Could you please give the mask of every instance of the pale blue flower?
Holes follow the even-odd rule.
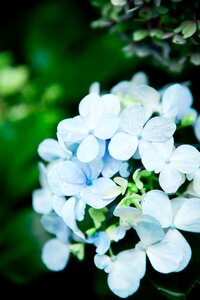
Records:
[[[140,283],[140,279],[144,276],[145,272],[146,259],[145,254],[134,249],[129,250],[121,251],[118,255],[111,257],[104,255],[95,255],[94,260],[95,264],[99,269],[103,269],[108,275],[108,280],[107,278],[109,288],[111,289],[114,294],[121,298],[125,298],[131,295],[137,291],[139,287]]]
[[[96,247],[96,253],[100,255],[103,255],[109,250],[110,246],[110,241],[109,237],[106,232],[102,231],[97,231],[99,232],[96,232],[91,236],[87,239],[87,242],[95,245]]]
[[[121,114],[120,124],[120,128],[118,132],[112,137],[108,147],[110,155],[114,158],[120,160],[127,160],[131,158],[135,154],[138,147],[140,155],[144,152],[143,148],[145,148],[147,142],[163,142],[168,140],[172,136],[175,131],[176,127],[174,123],[167,119],[162,117],[157,117],[151,118],[145,125],[145,112],[143,107],[139,106],[132,106],[125,109]]]
[[[49,270],[55,271],[59,271],[63,270],[66,266],[68,262],[70,254],[70,250],[69,245],[68,243],[64,243],[59,240],[55,238],[51,239],[44,244],[42,251],[42,255],[41,257],[43,262]]]
[[[80,115],[73,118],[66,119],[62,121],[58,124],[57,133],[59,140],[63,140],[63,143],[72,144],[79,144],[77,150],[77,155],[78,159],[82,162],[90,162],[96,158],[99,154],[101,145],[99,144],[110,138],[111,138],[116,131],[118,127],[119,122],[118,115],[120,111],[120,103],[117,97],[111,94],[107,94],[101,97],[95,93],[91,93],[83,98],[79,105],[79,113]]]
[[[94,208],[102,208],[104,207],[114,200],[114,198],[106,199],[103,198],[103,194],[104,190],[114,187],[115,183],[111,179],[104,177],[99,177],[102,169],[102,160],[98,160],[94,161],[89,164],[84,164],[79,162],[76,160],[74,161],[66,161],[55,164],[49,171],[48,178],[49,185],[53,193],[60,195],[71,196],[77,196],[82,201],[90,206]]]
[[[184,237],[177,229],[193,232],[200,232],[200,198],[192,198],[188,199],[179,197],[171,200],[170,201],[168,197],[164,192],[157,190],[153,190],[146,194],[142,201],[142,210],[144,214],[147,214],[157,219],[161,223],[162,227],[168,229],[168,235],[173,241],[174,244],[175,242],[182,252],[182,259],[176,272],[183,270],[189,262],[191,258],[191,250],[190,246]]]
[[[42,259],[43,263],[47,266],[47,268],[53,271],[60,271],[64,269],[68,262],[70,253],[70,247],[69,249],[70,239],[70,231],[68,227],[59,216],[55,213],[50,213],[52,214],[45,215],[41,218],[41,222],[44,228],[50,233],[55,235],[56,237],[49,240],[44,244],[42,251]]]
[[[196,137],[199,142],[200,142],[200,117],[199,115],[194,125],[194,132]]]
[[[46,139],[39,144],[38,151],[39,156],[44,160],[48,162],[54,161],[59,159],[63,160],[67,159],[67,160],[71,158],[72,154],[72,152],[66,148],[65,149],[65,150],[61,147],[57,140],[56,140],[49,138],[50,139]]]
[[[173,84],[169,86],[164,88],[162,92],[163,93],[161,103],[161,115],[168,118],[180,120],[189,112],[193,103],[193,98],[192,94],[190,90],[186,85],[180,84]]]
[[[57,195],[53,194],[49,187],[48,181],[47,176],[48,178],[48,170],[50,166],[49,164],[46,168],[43,163],[39,163],[39,167],[40,177],[39,175],[40,180],[41,188],[37,189],[34,190],[32,194],[32,204],[33,208],[37,213],[42,214],[47,214],[51,212],[58,201],[65,201],[65,197],[62,195]]]

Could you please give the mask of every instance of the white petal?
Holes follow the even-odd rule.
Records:
[[[154,111],[157,111],[157,108],[159,103],[160,97],[160,93],[153,88],[147,85],[139,85],[138,87],[134,87],[131,94],[135,100],[139,101],[144,107],[145,109],[145,118],[146,120],[150,118]]]
[[[117,116],[120,112],[120,102],[117,96],[110,94],[106,94],[101,97],[101,101],[103,105],[103,107],[104,113],[113,114]]]
[[[153,117],[155,118],[151,118],[146,124],[142,132],[142,137],[146,140],[153,142],[162,142],[167,140],[172,137],[176,129],[176,125],[173,122],[166,118],[160,117]]]
[[[99,145],[97,139],[92,135],[88,135],[81,143],[78,148],[77,152],[77,156],[80,161],[85,163],[90,162],[96,158],[99,152]]]
[[[69,250],[69,246],[66,244],[64,244],[57,239],[52,239],[48,241],[47,241],[44,246],[42,250],[42,260],[47,267],[49,269],[53,271],[59,271],[63,270],[66,266],[68,262],[70,252]]]
[[[198,169],[195,173],[195,175],[193,181],[193,188],[195,192],[199,195],[200,195],[200,169]]]
[[[106,255],[102,255],[96,254],[94,257],[94,262],[97,268],[102,269],[107,273],[109,273],[111,271],[113,264],[113,262],[112,262],[110,257]]]
[[[32,204],[33,208],[37,213],[42,214],[48,214],[52,209],[53,208],[52,203],[52,195],[50,191],[51,190],[45,189],[37,189],[33,191],[32,196]]]
[[[123,131],[132,135],[136,135],[140,134],[144,124],[145,120],[145,112],[143,107],[139,105],[134,105],[132,106],[127,108],[123,110],[123,111],[121,114],[121,118],[120,125]]]
[[[178,112],[179,100],[179,93],[181,89],[181,85],[179,84],[174,84],[170,86],[164,91],[162,99],[162,112],[164,116],[169,118],[174,119],[176,118]]]
[[[174,229],[170,229],[167,233],[168,239],[172,241],[170,242],[178,247],[180,250],[182,255],[182,259],[179,265],[178,269],[176,269],[176,272],[179,272],[183,270],[188,264],[191,258],[192,253],[191,250],[190,246],[186,240],[183,236],[178,230]]]
[[[177,148],[174,151],[171,158],[171,162],[172,162],[174,167],[179,171],[185,174],[194,172],[196,170],[200,167],[200,154],[198,150],[194,147],[190,145],[182,145]]]
[[[140,72],[135,73],[131,79],[131,84],[135,86],[141,85],[145,84],[143,85],[148,85],[149,80],[148,79],[147,75],[144,72],[140,71]]]
[[[172,223],[172,212],[171,203],[168,197],[164,192],[157,190],[152,190],[145,194],[145,195],[142,201],[142,209],[143,213],[149,215],[153,217],[159,221],[163,228],[165,228],[169,227]]]
[[[103,167],[102,174],[105,178],[106,177],[110,178],[118,172],[122,163],[120,160],[117,160],[111,157],[109,153],[105,153],[107,154],[103,157],[103,164],[104,162]]]
[[[150,246],[146,249],[146,252],[151,264],[156,271],[167,274],[173,272],[177,270],[182,260],[182,253],[181,249],[171,242],[171,238],[166,234],[165,238],[161,241],[160,242]]]
[[[125,298],[131,295],[137,291],[139,287],[141,277],[139,273],[138,275],[138,270],[142,269],[146,269],[144,267],[146,261],[145,260],[145,255],[146,254],[142,253],[142,259],[137,260],[139,259],[138,258],[139,251],[135,251],[128,250],[130,251],[125,251],[120,253],[117,257],[117,259],[113,265],[113,267],[111,271],[108,276],[108,285],[114,294],[122,298]]]
[[[84,121],[88,128],[92,130],[95,129],[96,126],[99,121],[102,117],[103,113],[103,106],[100,100],[100,97],[95,93],[91,93],[83,98],[79,104],[79,112]]]
[[[200,198],[188,198],[183,204],[178,211],[175,217],[174,221],[174,225],[179,229],[192,232],[200,232]]]
[[[141,210],[137,209],[133,207],[116,207],[114,211],[113,210],[113,215],[120,217],[123,221],[124,222],[128,223],[127,224],[132,226],[137,225],[137,223],[143,219],[143,216]]]
[[[167,193],[175,193],[184,181],[183,176],[180,172],[175,169],[170,165],[166,165],[160,173],[159,178],[159,182],[162,189]]]
[[[95,130],[94,131],[94,135],[98,138],[104,140],[111,138],[114,135],[118,128],[119,124],[119,118],[116,116],[112,114],[107,114],[109,113],[103,115],[103,116],[98,123]]]
[[[173,218],[174,220],[174,216],[175,217],[177,213],[180,209],[184,202],[187,201],[187,198],[180,197],[176,197],[176,198],[171,199],[171,203]]]
[[[154,171],[157,173],[159,173],[163,168],[165,164],[165,161],[162,156],[162,153],[159,153],[153,145],[150,148],[145,151],[143,150],[139,152],[141,152],[141,159],[144,166],[148,171]],[[140,146],[141,142],[139,145],[139,150],[140,150]]]
[[[179,102],[178,113],[177,118],[179,119],[183,118],[182,117],[190,107],[191,106],[193,102],[193,98],[192,94],[190,90],[187,86],[183,85],[181,85],[181,88],[179,92]]]
[[[64,142],[71,143],[79,143],[88,133],[88,129],[85,125],[84,121],[83,120],[80,116],[76,116],[76,117],[63,120],[58,124],[57,131],[59,136],[61,136],[64,141]]]
[[[200,140],[200,116],[199,116],[196,121],[194,127],[194,132],[196,137],[199,142]]]
[[[136,150],[138,145],[138,141],[137,137],[124,133],[121,132],[114,135],[111,140],[108,147],[110,155],[114,158],[118,160],[127,160],[132,157]]]

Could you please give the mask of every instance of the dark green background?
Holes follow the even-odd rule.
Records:
[[[91,29],[90,23],[99,17],[98,12],[89,1],[57,0],[24,1],[20,0],[15,2],[6,0],[0,11],[0,52],[10,53],[13,57],[12,66],[26,65],[30,73],[28,88],[4,99],[8,112],[15,105],[24,103],[31,108],[30,113],[22,118],[8,118],[6,114],[1,116],[0,123],[0,179],[1,184],[0,219],[0,291],[8,296],[13,292],[18,296],[36,297],[54,295],[68,299],[75,299],[80,296],[86,299],[117,299],[108,288],[106,282],[106,274],[102,271],[96,269],[93,262],[94,249],[90,246],[86,246],[86,256],[84,262],[78,262],[76,258],[71,256],[68,266],[64,271],[56,273],[48,271],[41,262],[40,257],[41,248],[48,236],[40,224],[40,216],[32,211],[32,189],[39,187],[37,164],[39,160],[37,153],[38,144],[45,138],[55,137],[57,123],[64,118],[76,115],[78,103],[88,92],[90,84],[99,80],[102,91],[108,91],[114,84],[124,79],[129,80],[136,71],[145,71],[150,79],[150,83],[153,87],[158,88],[167,83],[180,82],[191,80],[191,88],[195,101],[194,107],[199,107],[199,81],[198,77],[199,68],[191,67],[180,74],[173,74],[154,65],[151,59],[126,58],[122,52],[123,42],[116,36],[104,30]],[[195,299],[194,292],[198,288],[198,284],[194,283],[199,275],[199,248],[200,239],[197,235],[193,234],[187,236],[193,250],[193,258],[187,269],[180,274],[162,275],[153,271],[151,266],[147,265],[147,276],[142,280],[140,290],[130,298],[135,300],[158,299],[179,299],[186,299],[181,295],[188,291],[187,299]],[[51,86],[55,86],[59,89],[56,97],[44,98],[45,93]],[[174,291],[178,294],[164,296],[158,290],[158,286]],[[190,289],[193,283],[195,288]]]

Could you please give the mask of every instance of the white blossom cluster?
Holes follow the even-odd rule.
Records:
[[[46,139],[39,144],[38,151],[39,155],[44,162],[39,162],[41,188],[33,190],[33,209],[41,215],[41,224],[53,237],[44,244],[42,251],[42,259],[47,268],[54,271],[63,270],[67,264],[71,253],[80,259],[84,259],[84,247],[92,244],[95,250],[94,265],[108,273],[108,285],[112,292],[121,298],[125,298],[137,291],[146,270],[146,260],[148,259],[155,270],[162,273],[180,272],[188,265],[192,254],[190,246],[181,231],[200,232],[200,153],[197,148],[200,140],[200,118],[197,111],[193,108],[193,97],[187,84],[172,83],[164,87],[158,91],[148,85],[148,77],[140,71],[129,81],[123,81],[114,86],[109,93],[100,93],[99,84],[95,83],[90,87],[89,94],[79,102],[79,114],[75,117],[62,120],[57,127],[57,139]],[[176,139],[176,133],[188,126],[196,144],[192,145]],[[132,232],[133,238],[128,249],[124,249],[123,241],[127,236],[127,231]],[[138,242],[134,244],[136,238]]]

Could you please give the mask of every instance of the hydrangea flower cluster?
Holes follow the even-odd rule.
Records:
[[[183,83],[169,84],[158,91],[148,85],[148,78],[143,72],[139,72],[129,81],[121,81],[111,89],[109,93],[100,93],[99,83],[93,83],[88,94],[79,102],[79,114],[75,117],[62,120],[57,127],[57,139],[46,139],[39,144],[38,151],[39,155],[44,162],[39,162],[41,188],[33,190],[33,209],[41,215],[41,224],[53,237],[44,244],[42,251],[42,260],[48,269],[55,271],[64,270],[72,253],[80,259],[84,259],[84,249],[87,245],[94,246],[94,265],[108,273],[107,282],[113,293],[119,297],[125,298],[136,292],[146,271],[146,260],[148,259],[155,270],[162,273],[180,272],[188,265],[192,254],[191,248],[184,236],[184,231],[200,233],[200,153],[197,146],[176,141],[177,131],[189,126],[193,132],[195,140],[200,142],[200,118],[197,111],[193,108],[193,97],[188,86]],[[129,245],[127,249],[127,237]]]

